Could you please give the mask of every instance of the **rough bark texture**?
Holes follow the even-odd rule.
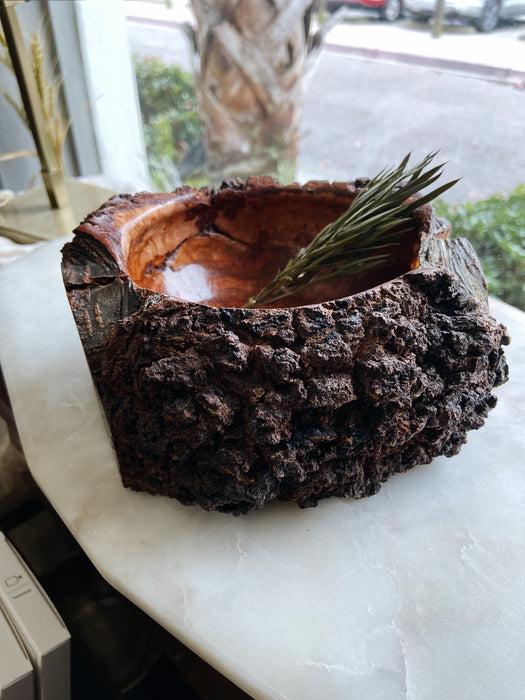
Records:
[[[96,215],[64,251],[64,276],[71,304],[110,426],[125,486],[174,497],[185,503],[237,514],[245,513],[275,498],[294,500],[303,508],[331,496],[363,497],[375,493],[390,475],[430,461],[438,455],[456,455],[469,430],[479,428],[496,401],[491,391],[508,377],[502,346],[510,342],[504,328],[490,317],[483,299],[483,287],[474,255],[466,243],[436,241],[427,236],[420,252],[420,267],[365,291],[321,304],[275,309],[241,309],[193,303],[138,289],[116,262],[115,227]],[[100,242],[88,234],[91,225]]]
[[[318,9],[319,0],[205,0],[190,0],[197,24],[196,30],[186,28],[191,35],[194,63],[195,88],[204,126],[204,142],[211,179],[219,182],[225,177],[263,173],[277,173],[279,163],[289,160],[292,177],[296,157],[303,86],[311,52],[317,47],[321,35],[314,32],[312,20]]]
[[[470,429],[479,428],[496,401],[490,391],[507,377],[500,345],[507,340],[502,328],[480,311],[478,302],[462,292],[445,271],[420,270],[375,290],[318,307],[283,309],[269,317],[264,311],[238,312],[208,307],[193,308],[167,299],[150,307],[142,314],[126,319],[111,339],[104,361],[104,399],[126,486],[177,497],[181,502],[225,511],[246,512],[276,498],[296,500],[300,506],[312,506],[328,496],[362,497],[374,494],[389,475],[432,460],[437,455],[456,455]]]

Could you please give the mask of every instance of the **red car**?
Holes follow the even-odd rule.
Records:
[[[402,0],[327,0],[326,7],[330,12],[341,7],[353,7],[376,10],[379,14],[381,18],[389,22],[393,22],[401,16],[403,9]]]

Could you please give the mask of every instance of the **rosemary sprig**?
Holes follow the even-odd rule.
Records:
[[[459,180],[454,180],[410,201],[412,196],[434,183],[442,174],[443,164],[427,169],[438,152],[428,154],[419,164],[407,170],[410,153],[406,156],[398,167],[383,170],[367,183],[365,188],[359,192],[345,212],[336,220],[328,225],[280,271],[257,295],[250,297],[243,307],[248,308],[271,304],[283,297],[334,278],[347,277],[369,270],[384,263],[390,256],[384,250],[401,239],[414,226],[410,216],[413,211],[440,195]]]

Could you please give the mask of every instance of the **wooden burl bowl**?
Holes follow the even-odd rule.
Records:
[[[485,283],[476,256],[466,240],[448,238],[429,204],[414,211],[412,229],[392,251],[388,264],[369,273],[313,287],[270,308],[242,308],[243,303],[273,277],[278,269],[347,208],[366,181],[283,186],[269,177],[225,183],[218,191],[183,187],[170,194],[120,195],[86,218],[63,251],[63,277],[68,297],[110,428],[124,485],[213,510],[243,514],[274,499],[294,500],[303,508],[331,496],[363,497],[375,493],[388,477],[441,455],[456,455],[470,429],[480,428],[496,400],[491,391],[508,377],[502,346],[509,342],[505,329],[489,315]]]

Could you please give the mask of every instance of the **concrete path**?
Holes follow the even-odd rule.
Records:
[[[429,26],[403,19],[390,26],[381,22],[368,22],[346,21],[333,28],[326,40],[326,48],[341,50],[361,57],[387,59],[402,63],[431,66],[439,69],[470,73],[498,80],[525,83],[525,23],[508,28],[499,28],[491,34],[480,34],[470,26],[448,25],[440,38],[433,38]]]

